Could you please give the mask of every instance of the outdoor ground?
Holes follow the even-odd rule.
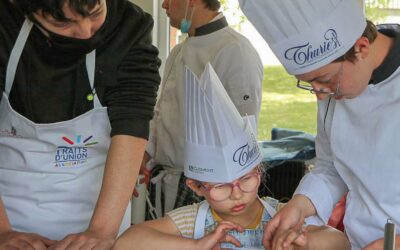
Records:
[[[296,85],[296,80],[294,77],[287,74],[282,66],[266,66],[263,84],[262,106],[259,121],[258,136],[259,140],[270,140],[271,136],[271,128],[275,127],[286,128],[304,131],[312,134],[316,134],[316,97],[308,92],[297,88]]]

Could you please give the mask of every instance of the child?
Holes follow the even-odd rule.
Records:
[[[134,226],[127,231],[117,240],[114,249],[218,249],[222,248],[263,249],[262,242],[264,226],[271,218],[279,207],[278,201],[271,198],[260,199],[257,194],[261,179],[261,171],[259,165],[262,159],[256,138],[253,132],[250,119],[241,117],[226,93],[211,65],[207,65],[202,77],[198,81],[191,71],[186,70],[186,117],[185,164],[185,174],[188,178],[186,183],[196,194],[205,198],[203,202],[179,208],[168,213],[164,218],[147,222]],[[299,230],[282,232],[282,238],[290,235],[293,242],[290,248],[297,247],[304,249],[311,249],[313,244],[318,244],[318,249],[348,249],[348,242],[342,233],[326,227],[314,227],[306,228],[307,232],[299,224]]]

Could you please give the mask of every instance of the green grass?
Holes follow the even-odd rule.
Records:
[[[259,118],[258,138],[261,140],[270,140],[271,136],[271,129],[274,127],[285,128],[304,131],[312,134],[316,134],[316,97],[308,92],[297,88],[295,77],[288,75],[282,66],[269,66],[265,68],[265,74],[263,84],[263,91],[261,112]]]

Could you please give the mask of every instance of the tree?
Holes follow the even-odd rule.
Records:
[[[239,4],[237,0],[220,0],[221,4],[222,10],[225,14],[226,15],[230,17],[230,26],[236,30],[241,31],[241,25],[246,19],[239,6]]]
[[[393,0],[365,0],[365,10],[366,16],[367,18],[375,23],[380,23],[384,21],[389,14],[391,8],[388,8],[393,5]]]

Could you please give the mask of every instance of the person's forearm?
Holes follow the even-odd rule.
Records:
[[[133,189],[137,179],[146,143],[145,139],[135,137],[126,135],[117,135],[112,137],[111,143],[105,168],[102,186],[100,193],[92,219],[90,223],[89,230],[99,233],[107,237],[116,237],[123,217],[129,201],[132,195]]]
[[[119,238],[114,246],[113,250],[145,249],[154,250],[154,249],[173,250],[179,249],[180,250],[193,250],[197,249],[196,242],[195,240],[191,239],[163,233],[149,227],[144,226],[140,225],[134,225],[130,230],[125,233]]]
[[[307,217],[316,215],[316,210],[310,199],[304,195],[301,194],[297,194],[293,196],[293,197],[289,202],[288,204],[292,204],[296,206],[297,208],[301,209],[302,213],[304,217]]]
[[[304,249],[311,250],[317,250],[321,249],[328,250],[335,250],[339,249],[344,250],[350,250],[351,246],[349,241],[343,232],[337,230],[328,226],[318,227],[320,226],[308,226],[307,228],[308,248],[300,248],[296,250],[300,250]]]
[[[12,229],[7,216],[4,205],[3,204],[1,197],[0,198],[0,234],[11,230]]]

